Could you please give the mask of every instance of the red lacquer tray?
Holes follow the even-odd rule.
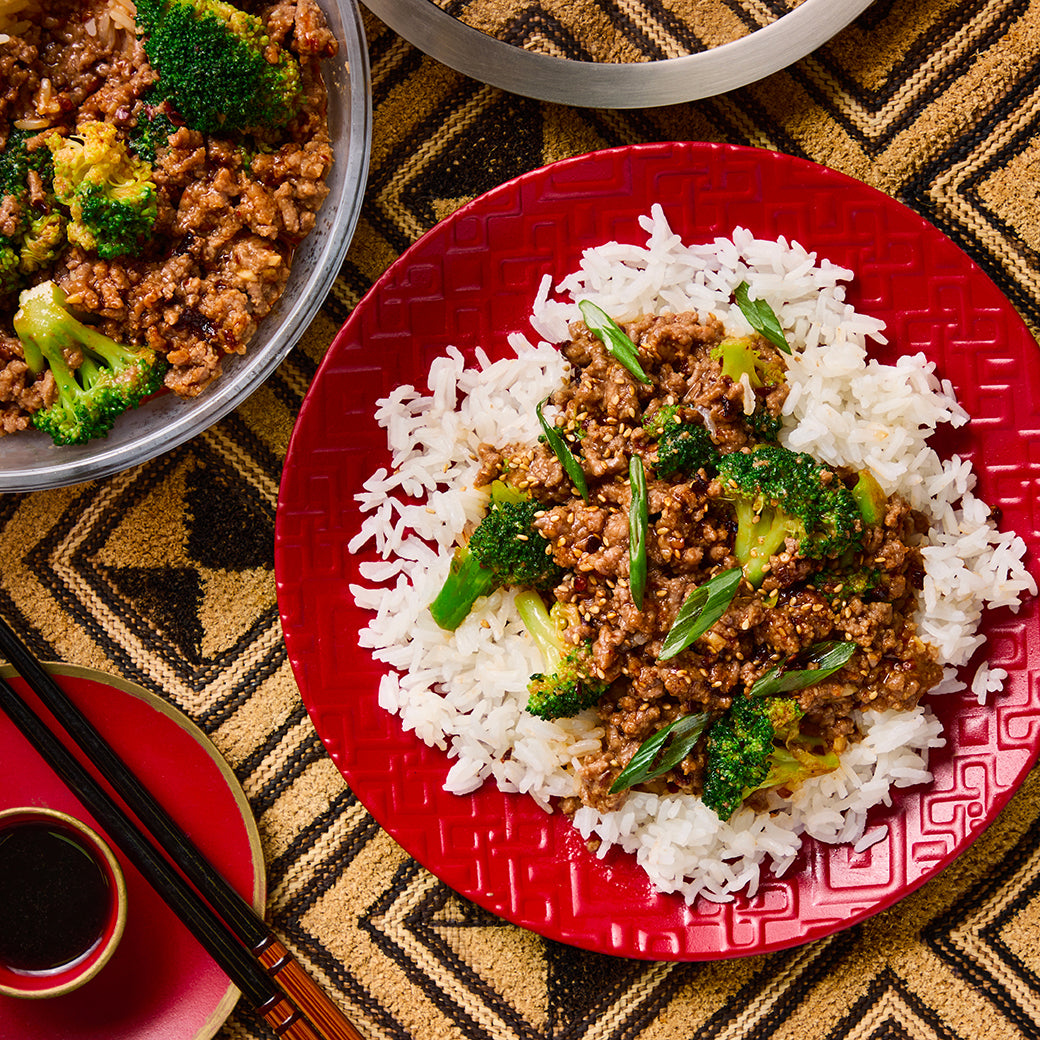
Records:
[[[597,860],[563,818],[546,815],[527,798],[486,788],[461,798],[440,789],[450,763],[444,754],[423,745],[376,705],[380,667],[356,643],[366,619],[347,591],[361,560],[346,548],[362,521],[353,497],[372,470],[389,462],[383,433],[373,420],[374,401],[402,382],[424,386],[430,360],[454,344],[470,356],[478,344],[494,357],[507,355],[506,333],[530,330],[527,319],[539,280],[547,271],[557,279],[577,268],[582,249],[611,239],[644,244],[637,218],[660,202],[673,229],[689,244],[744,226],[760,237],[785,236],[858,273],[848,295],[859,310],[884,318],[890,343],[879,359],[920,351],[936,361],[975,420],[950,444],[982,471],[977,495],[1003,511],[1003,526],[1022,534],[1036,563],[1040,367],[1036,344],[1014,309],[975,264],[939,231],[893,199],[830,169],[777,153],[720,144],[665,143],[608,150],[560,162],[502,185],[465,206],[425,235],[390,268],[361,302],[334,341],[304,402],[289,449],[277,513],[276,562],[279,602],[290,659],[314,724],[344,776],[372,814],[407,851],[458,892],[510,920],[560,941],[603,952],[655,959],[703,959],[769,952],[830,934],[889,906],[949,865],[995,818],[1035,759],[1039,720],[1037,607],[1030,601],[1018,615],[997,611],[986,621],[989,660],[1010,672],[1005,691],[992,706],[980,707],[970,693],[935,700],[949,746],[933,756],[934,784],[898,793],[895,805],[872,814],[869,826],[885,823],[888,837],[862,853],[810,841],[783,880],[768,875],[756,897],[718,906],[655,893],[632,859],[619,852]]]
[[[7,1040],[206,1040],[216,1034],[240,996],[221,969],[129,861],[117,850],[127,887],[127,918],[124,934],[110,962],[82,988],[61,997],[31,1000],[0,995],[0,1037]],[[262,914],[266,889],[264,862],[257,828],[238,780],[203,732],[178,710],[137,685],[82,667],[54,665],[49,668],[67,694],[234,888]],[[0,715],[0,808],[27,805],[53,808],[74,815],[104,835],[104,831],[11,722]],[[2,673],[45,718],[48,713],[7,666]]]

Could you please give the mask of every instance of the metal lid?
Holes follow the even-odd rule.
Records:
[[[853,21],[873,0],[807,0],[774,22],[746,36],[702,52],[664,60],[618,64],[587,62],[561,58],[513,46],[463,23],[428,0],[362,0],[373,13],[414,46],[453,69],[482,82],[535,99],[583,107],[618,108],[644,108],[684,102],[723,93],[762,78],[802,58]]]

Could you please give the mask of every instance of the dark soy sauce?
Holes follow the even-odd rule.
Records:
[[[53,824],[32,822],[12,825],[0,830],[0,961],[11,970],[28,973],[46,973],[76,961],[92,950],[101,937],[110,909],[112,895],[108,878],[91,852],[69,831]]]

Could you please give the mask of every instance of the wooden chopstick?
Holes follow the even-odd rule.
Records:
[[[0,706],[191,930],[276,1033],[291,1040],[364,1040],[360,1033],[304,969],[252,907],[210,863],[4,621],[0,617],[0,650],[87,758],[151,836],[151,842],[9,684],[0,678]]]

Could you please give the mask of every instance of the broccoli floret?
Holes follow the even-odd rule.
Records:
[[[72,218],[67,229],[69,241],[106,258],[138,254],[151,231],[157,215],[157,194],[150,164],[131,156],[112,124],[95,121],[82,125],[75,135],[65,138],[56,134],[46,139],[54,159],[54,190],[60,202],[69,208]]]
[[[135,124],[128,134],[128,146],[142,161],[155,165],[159,151],[168,146],[169,138],[179,129],[168,113],[165,101],[158,104],[146,103],[137,114]]]
[[[567,627],[566,608],[557,602],[548,610],[539,592],[528,590],[517,593],[514,602],[524,624],[541,652],[545,663],[545,671],[532,675],[528,687],[529,699],[525,710],[544,719],[570,717],[595,704],[609,685],[594,674],[590,644],[574,645],[566,641],[563,634]]]
[[[719,460],[719,478],[724,495],[732,501],[736,512],[737,528],[734,552],[750,584],[757,588],[765,579],[769,558],[782,549],[789,538],[796,542],[798,555],[812,559],[837,559],[856,547],[864,526],[855,498],[835,473],[808,454],[795,452],[777,445],[761,445],[752,451],[731,452]]]
[[[722,374],[735,382],[740,382],[746,374],[751,388],[756,390],[766,386],[777,386],[785,380],[784,368],[777,362],[763,357],[756,347],[756,338],[749,336],[745,337],[725,337],[712,351],[712,356],[721,362]]]
[[[707,429],[701,422],[686,421],[680,417],[678,406],[670,405],[659,409],[644,421],[643,428],[648,438],[657,440],[657,453],[654,468],[657,475],[667,479],[695,473],[702,468],[709,476],[716,471],[720,454]]]
[[[876,592],[883,596],[885,587],[883,573],[878,567],[868,565],[858,558],[835,561],[834,567],[826,567],[810,576],[807,582],[833,601],[846,601],[854,597],[869,598]]]
[[[778,706],[796,705],[794,701],[784,698],[766,698],[758,699],[742,696],[734,700],[729,710],[713,722],[708,732],[702,800],[724,820],[729,818],[742,802],[744,789],[757,787],[766,777],[775,729],[770,713],[778,710]]]
[[[16,130],[11,131],[0,154],[0,196],[14,195],[21,198],[28,192],[30,174],[35,173],[39,175],[45,187],[54,179],[50,152],[44,146],[30,150],[28,144],[40,131]]]
[[[0,296],[7,296],[20,290],[27,282],[30,275],[49,265],[55,258],[65,243],[65,222],[52,192],[53,168],[51,153],[46,146],[29,150],[28,143],[36,133],[16,130],[11,132],[0,155],[0,197],[8,217],[9,233],[0,236]]]
[[[762,342],[754,337],[728,337],[712,350],[712,356],[720,361],[722,374],[738,384],[746,377],[752,391],[782,384],[786,377],[781,362],[763,356],[756,344]],[[757,440],[771,442],[776,440],[782,427],[782,417],[771,414],[762,400],[757,400],[753,411],[744,416],[745,424]]]
[[[707,429],[701,424],[685,422],[674,422],[667,427],[658,440],[655,470],[660,477],[671,478],[677,475],[689,475],[703,469],[709,475],[716,471],[719,458],[719,451],[712,441]]]
[[[708,731],[702,801],[726,821],[752,792],[772,787],[792,787],[808,778],[838,768],[838,757],[821,738],[808,736],[800,732],[804,711],[795,699],[784,697],[752,697],[744,695],[735,699],[730,709],[713,723]]]
[[[31,274],[41,270],[52,262],[65,241],[65,221],[59,213],[46,213],[35,217],[31,220],[22,238],[22,249],[20,261],[21,271],[25,274]]]
[[[765,781],[769,773],[775,740],[783,741],[796,734],[803,711],[795,700],[785,697],[753,698],[745,695],[735,699],[730,709],[713,723],[708,731],[702,800],[724,820],[730,817],[751,790],[759,788]]]
[[[657,409],[644,417],[643,430],[649,440],[658,440],[667,426],[677,421],[678,405],[667,405]]]
[[[191,128],[207,133],[241,131],[284,126],[298,113],[303,99],[300,65],[294,56],[272,40],[262,20],[221,0],[137,0],[137,22],[144,35],[144,51],[159,77],[155,90]]]
[[[68,311],[66,295],[53,281],[46,281],[21,293],[13,324],[29,369],[37,376],[49,367],[58,391],[57,401],[33,414],[33,424],[60,445],[79,444],[107,434],[120,414],[138,405],[142,399],[160,389],[166,363],[148,348],[134,349],[122,345],[79,321]],[[76,367],[70,362],[80,358]]]
[[[783,425],[782,417],[773,415],[767,408],[760,405],[749,415],[744,416],[744,423],[757,442],[775,442],[778,438]]]
[[[20,268],[20,254],[17,244],[12,242],[6,237],[0,237],[0,297],[5,296],[16,290],[22,284]]]
[[[745,792],[745,797],[754,791],[780,787],[792,789],[806,780],[836,770],[840,764],[839,756],[820,738],[811,738],[800,734],[797,740],[774,748],[770,755],[766,776],[756,787]]]
[[[549,543],[533,526],[535,514],[543,508],[539,502],[499,481],[492,484],[488,511],[465,544],[455,550],[447,579],[430,608],[435,623],[451,632],[462,623],[478,598],[506,585],[543,590],[548,590],[559,582],[562,572],[549,553]]]
[[[830,598],[846,600],[856,596],[865,598],[876,594],[877,598],[885,598],[887,582],[885,574],[874,562],[871,554],[860,554],[851,551],[823,566],[809,577],[809,582]],[[869,471],[862,471],[850,490],[864,525],[875,525],[883,522],[888,504],[888,497],[878,482]]]

